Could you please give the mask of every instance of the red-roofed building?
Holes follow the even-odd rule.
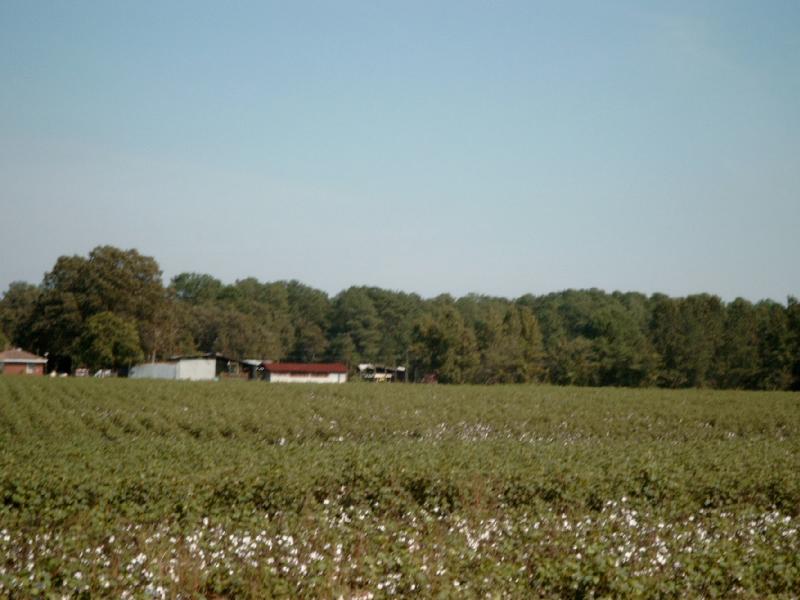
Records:
[[[0,373],[5,374],[35,375],[39,376],[44,375],[47,359],[17,348],[17,349],[8,350],[0,353]]]
[[[347,366],[341,363],[297,363],[265,362],[262,366],[264,380],[271,382],[296,383],[346,383],[348,370]]]

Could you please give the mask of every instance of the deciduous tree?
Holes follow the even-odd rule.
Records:
[[[107,368],[117,369],[127,367],[141,360],[143,356],[136,324],[132,319],[119,316],[109,311],[105,311],[92,316],[86,322],[84,331],[78,342],[79,354],[82,364],[92,369]]]

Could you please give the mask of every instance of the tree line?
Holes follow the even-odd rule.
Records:
[[[230,357],[298,361],[342,361],[353,367],[361,362],[408,366],[412,379],[434,376],[441,383],[514,383],[537,382],[600,386],[707,387],[753,389],[800,389],[800,303],[791,296],[785,305],[769,300],[753,303],[740,298],[728,303],[713,295],[699,294],[680,298],[596,290],[570,290],[538,296],[528,294],[515,299],[470,294],[458,299],[446,294],[431,298],[373,287],[351,287],[334,296],[296,281],[261,282],[251,277],[227,285],[209,274],[181,273],[165,286],[157,260],[134,251],[101,245],[84,256],[61,256],[39,285],[14,281],[0,299],[0,346],[18,346],[49,357],[52,366],[63,372],[77,367],[122,369],[136,362],[202,352],[217,352]]]

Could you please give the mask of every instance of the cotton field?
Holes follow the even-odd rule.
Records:
[[[309,598],[460,597],[796,597],[800,591],[800,402],[798,394],[586,389],[521,386],[472,387],[348,385],[329,390],[299,386],[259,386],[241,382],[194,384],[176,382],[27,380],[0,377],[0,598],[90,598],[305,597]]]

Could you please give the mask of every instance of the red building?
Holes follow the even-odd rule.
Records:
[[[5,374],[36,375],[40,376],[44,375],[47,359],[17,348],[17,349],[8,350],[0,353],[0,373]]]

